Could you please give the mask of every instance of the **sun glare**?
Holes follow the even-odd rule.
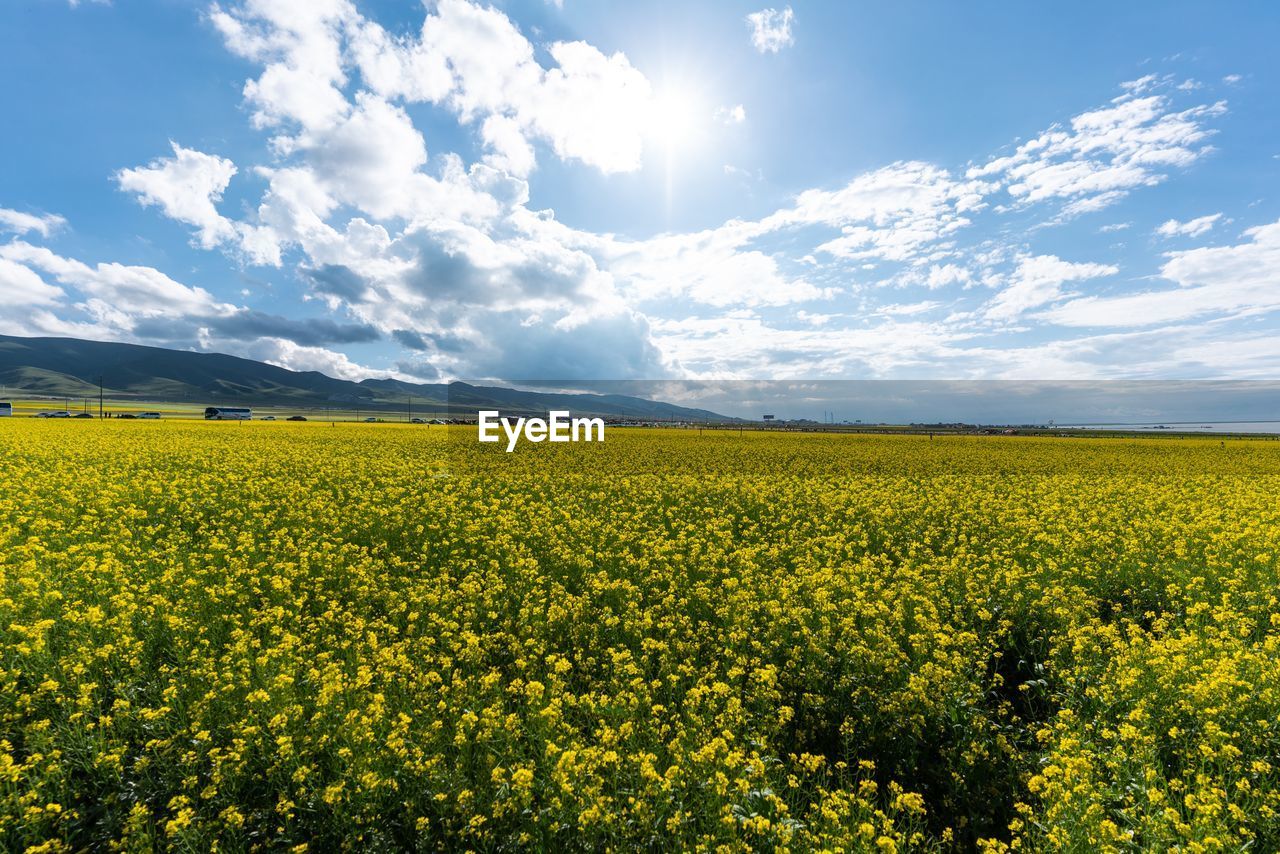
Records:
[[[697,99],[688,92],[680,89],[670,89],[658,93],[653,100],[649,117],[649,136],[669,152],[685,149],[693,145],[702,126],[709,118],[701,107]]]

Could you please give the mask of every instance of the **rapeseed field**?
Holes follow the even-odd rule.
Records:
[[[39,422],[0,422],[0,849],[15,850],[649,849],[654,850],[1277,850],[1280,846],[1280,442],[818,435],[610,429],[605,444],[526,446],[512,455],[474,442],[473,431],[391,425]]]

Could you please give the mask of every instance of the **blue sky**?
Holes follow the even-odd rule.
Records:
[[[1271,3],[1068,4],[626,2],[348,2],[344,0],[227,0],[223,2],[22,0],[0,6],[0,66],[6,131],[0,140],[0,334],[76,336],[226,352],[351,378],[394,375],[407,379],[1031,379],[1274,378],[1280,359],[1279,61],[1280,11]]]

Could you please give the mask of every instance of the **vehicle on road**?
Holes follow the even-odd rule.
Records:
[[[161,414],[158,412],[142,412],[137,415],[137,418],[148,420],[157,420],[161,418]]]
[[[287,421],[294,422],[304,422],[308,420],[305,416],[299,415],[294,415],[287,418]]]
[[[90,413],[86,412],[82,412],[75,415],[74,418],[81,419],[91,419],[96,417]]]
[[[265,421],[275,421],[276,417],[272,415],[267,415],[258,420]]]
[[[205,420],[252,420],[252,409],[243,407],[211,407],[206,408],[204,415]]]
[[[13,414],[13,410],[12,403],[8,401],[0,401],[0,417],[11,417]]]

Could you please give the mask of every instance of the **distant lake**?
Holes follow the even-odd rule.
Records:
[[[1280,421],[1260,421],[1242,422],[1159,422],[1057,425],[1069,429],[1121,430],[1132,431],[1150,431],[1154,433],[1175,432],[1280,434]]]

